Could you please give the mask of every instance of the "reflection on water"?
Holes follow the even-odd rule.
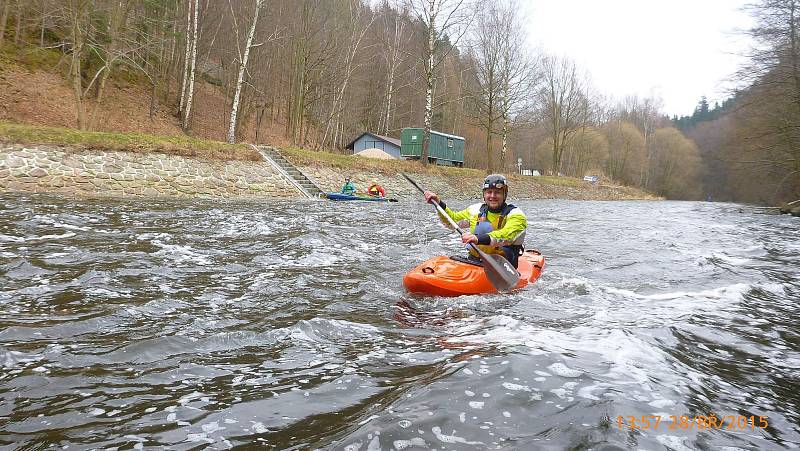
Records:
[[[516,201],[529,215],[528,246],[540,248],[549,262],[539,282],[511,295],[424,298],[407,295],[401,285],[402,274],[430,255],[459,253],[461,246],[422,202],[384,205],[313,202],[253,202],[84,200],[2,194],[0,233],[0,447],[21,447],[223,449],[245,444],[277,449],[722,449],[780,449],[800,446],[798,303],[800,296],[800,221],[734,205],[695,203]],[[755,419],[741,428],[679,421],[709,416]]]

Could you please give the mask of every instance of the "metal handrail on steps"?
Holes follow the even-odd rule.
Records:
[[[312,195],[301,185],[292,177],[286,172],[284,168],[279,165],[267,152],[263,151],[257,146],[250,144],[254,149],[258,152],[286,179],[297,189],[305,196],[310,199],[318,199],[318,197]],[[298,170],[307,180],[307,178],[298,168]]]
[[[276,149],[268,146],[262,146],[267,149],[271,149],[292,168],[298,172],[307,181],[319,191],[317,195],[319,198],[321,193],[323,195],[320,197],[325,197],[325,192],[309,177],[304,172],[294,165]]]

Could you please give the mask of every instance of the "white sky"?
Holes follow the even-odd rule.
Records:
[[[740,56],[749,43],[737,30],[748,28],[752,22],[746,13],[738,10],[747,0],[519,0],[527,19],[531,45],[551,54],[569,57],[590,73],[593,84],[601,93],[620,99],[627,95],[660,96],[663,100],[664,112],[670,115],[690,115],[703,94],[711,105],[728,97],[731,76],[743,60]]]

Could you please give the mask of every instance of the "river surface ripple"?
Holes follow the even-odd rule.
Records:
[[[0,448],[223,449],[240,446],[282,449],[398,450],[403,449],[790,449],[800,447],[800,220],[730,203],[519,201],[531,224],[526,245],[540,249],[548,260],[539,282],[511,295],[423,298],[405,294],[401,276],[428,256],[462,253],[457,237],[436,221],[433,209],[419,201],[393,204],[148,200],[80,200],[41,195],[16,195],[0,194]],[[720,420],[716,427],[700,427],[694,418],[713,414]]]

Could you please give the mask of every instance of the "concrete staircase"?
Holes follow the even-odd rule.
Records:
[[[253,146],[264,158],[267,161],[275,167],[277,171],[307,197],[315,199],[323,198],[325,194],[319,186],[318,186],[284,157],[280,154],[279,150],[273,147],[265,146]]]

